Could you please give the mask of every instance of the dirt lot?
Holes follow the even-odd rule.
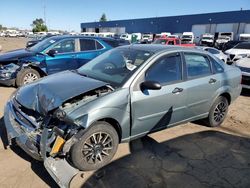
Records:
[[[112,163],[96,172],[91,172],[79,173],[72,182],[71,187],[172,187],[176,188],[181,187],[250,187],[250,91],[244,90],[241,95],[230,107],[229,113],[222,127],[214,129],[191,123],[186,124],[156,133],[130,143],[120,145],[116,156]],[[4,146],[6,140],[3,127],[3,112],[5,103],[15,88],[0,86],[0,131],[2,142],[0,140],[0,187],[56,187],[55,183],[45,170],[42,163],[37,162],[28,156],[16,146],[12,146],[6,149]],[[27,39],[6,39],[0,38],[0,43],[5,51],[23,47]]]

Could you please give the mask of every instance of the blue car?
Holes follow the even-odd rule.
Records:
[[[30,48],[17,50],[6,53],[0,56],[0,84],[8,86],[15,86],[19,87],[37,80],[41,77],[59,72],[61,71],[77,69],[89,61],[108,50],[118,46],[119,44],[116,40],[109,38],[90,37],[78,36],[55,36],[49,38],[42,41]]]

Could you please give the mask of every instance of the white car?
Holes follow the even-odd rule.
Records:
[[[235,66],[236,66],[240,68],[242,72],[242,87],[245,88],[250,89],[250,55],[248,55],[248,57],[241,59],[235,62]]]
[[[227,63],[227,55],[225,54],[221,51],[215,48],[211,47],[197,46],[196,48],[204,50],[209,52],[221,60],[225,63]]]
[[[247,57],[249,54],[250,56],[250,42],[243,42],[236,45],[236,46],[231,49],[227,50],[225,53],[228,57],[228,64],[232,64],[239,60],[240,59]]]

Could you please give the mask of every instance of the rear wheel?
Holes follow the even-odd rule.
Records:
[[[74,166],[79,169],[84,171],[89,170],[95,170],[100,168],[104,166],[109,163],[112,159],[117,150],[118,145],[119,143],[119,139],[116,131],[111,125],[106,122],[97,122],[91,126],[86,132],[84,132],[79,141],[73,145],[70,151],[70,158]]]
[[[26,84],[28,84],[37,80],[41,77],[40,76],[39,72],[31,68],[26,68],[22,70],[18,73],[16,80],[16,84],[18,87],[22,86]]]
[[[219,96],[215,101],[210,110],[208,118],[205,121],[208,126],[212,127],[216,127],[221,125],[225,118],[227,114],[228,110],[228,105],[229,107],[228,101],[225,97],[221,96]]]

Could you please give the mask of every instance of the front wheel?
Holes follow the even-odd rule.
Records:
[[[211,127],[215,127],[220,126],[225,119],[226,116],[228,111],[228,105],[229,107],[228,100],[223,96],[219,96],[215,101],[210,110],[208,118],[205,120],[207,125]]]
[[[16,83],[16,84],[18,87],[28,84],[37,80],[41,77],[40,76],[39,72],[31,68],[26,68],[22,70],[17,74]]]
[[[119,143],[118,135],[116,131],[111,125],[106,122],[97,122],[90,127],[90,128],[85,131],[81,137],[78,142],[73,145],[70,151],[70,158],[74,166],[80,170],[86,171],[91,170],[95,170],[100,168],[104,166],[110,162],[115,154]]]

